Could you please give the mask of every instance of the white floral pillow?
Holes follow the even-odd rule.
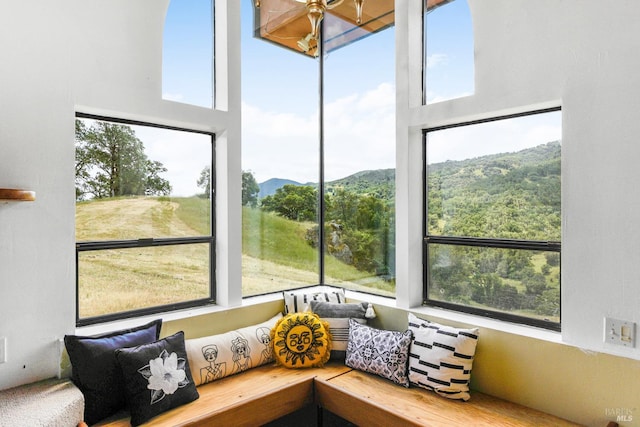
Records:
[[[171,409],[200,398],[192,378],[185,349],[184,332],[179,332],[173,335],[152,343],[130,348],[123,348],[115,351],[116,359],[122,372],[125,386],[125,397],[131,416],[131,425],[136,426],[146,422],[158,415]]]
[[[270,331],[283,314],[279,313],[263,323],[249,326],[225,333],[205,337],[186,340],[186,350],[193,378],[196,386],[210,382],[274,361],[270,339]]]
[[[462,329],[446,326],[420,319],[410,312],[408,316],[409,328],[413,333],[414,339],[411,345],[409,357],[409,379],[411,384],[434,391],[438,394],[448,398],[466,400],[470,400],[469,387],[471,371],[477,343],[479,330],[475,328],[469,329]]]

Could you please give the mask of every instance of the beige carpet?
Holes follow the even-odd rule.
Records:
[[[76,427],[83,418],[84,406],[84,399],[80,390],[67,379],[51,379],[0,391],[0,426],[5,427],[22,427],[26,426],[33,427]]]

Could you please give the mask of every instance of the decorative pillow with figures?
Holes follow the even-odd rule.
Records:
[[[289,313],[277,322],[271,333],[271,343],[276,362],[288,368],[320,367],[329,360],[331,349],[331,339],[328,323],[320,319],[318,315],[310,312],[302,313]]]
[[[193,379],[196,386],[217,380],[227,376],[247,370],[273,361],[272,347],[270,343],[270,334],[273,327],[283,314],[279,314],[262,323],[249,326],[225,333],[211,336],[186,340],[185,346]]]

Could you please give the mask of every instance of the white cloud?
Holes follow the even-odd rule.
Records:
[[[449,60],[449,58],[447,54],[440,53],[437,53],[429,55],[428,54],[426,64],[427,68],[434,68],[442,64],[447,64]]]
[[[210,163],[206,160],[211,158],[211,140],[210,135],[153,128],[145,128],[135,127],[136,135],[144,142],[145,152],[150,160],[159,161],[168,169],[167,173],[160,175],[164,178],[169,180],[172,186],[172,196],[191,196],[202,192],[202,189],[198,188],[197,181],[202,170]]]
[[[361,94],[353,94],[328,102],[325,106],[325,179],[329,181],[341,178],[362,170],[395,167],[395,90],[392,84],[384,83],[371,90]],[[278,113],[263,111],[259,107],[243,104],[243,170],[251,169],[259,183],[274,177],[292,179],[301,182],[317,182],[319,157],[318,138],[318,121],[317,112],[306,117],[290,113]]]
[[[561,116],[560,112],[520,117],[514,119],[494,121],[476,125],[448,129],[431,133],[428,137],[428,163],[434,163],[443,162],[447,160],[462,160],[489,154],[514,152],[549,142],[561,139]]]

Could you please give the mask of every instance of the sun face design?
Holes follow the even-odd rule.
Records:
[[[299,363],[300,367],[309,366],[313,366],[315,362],[320,363],[324,362],[324,355],[329,352],[328,345],[328,337],[325,329],[322,323],[318,317],[310,313],[292,313],[281,320],[276,326],[276,331],[274,339],[274,347],[278,358],[285,366],[294,367]]]

